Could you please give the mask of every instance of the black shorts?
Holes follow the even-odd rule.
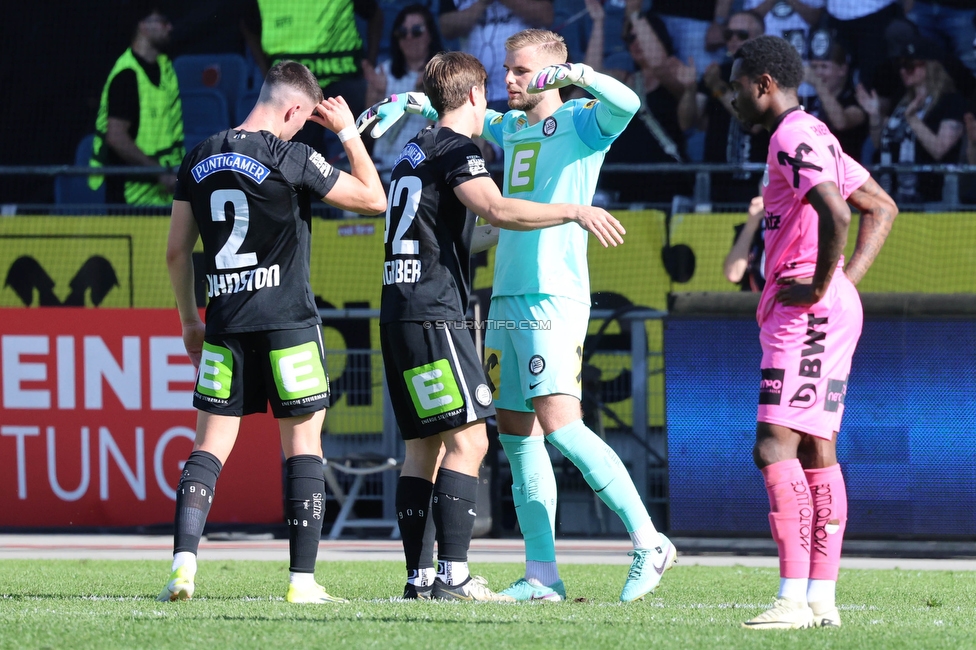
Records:
[[[269,400],[275,418],[295,417],[322,410],[330,405],[330,392],[320,325],[305,328],[228,334],[206,338],[193,396],[193,406],[200,410],[217,415],[238,416],[266,412]]]
[[[392,404],[403,440],[426,438],[485,418],[495,413],[485,373],[469,332],[464,330],[440,329],[434,323],[410,322],[388,323],[380,326],[380,338],[386,376]]]

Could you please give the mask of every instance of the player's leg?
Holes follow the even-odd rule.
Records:
[[[565,598],[565,587],[559,576],[555,553],[555,517],[557,505],[557,486],[549,454],[545,446],[542,431],[525,396],[528,379],[527,365],[532,355],[530,341],[515,340],[512,335],[519,334],[504,327],[491,327],[486,333],[485,368],[492,388],[497,414],[499,440],[509,461],[512,477],[512,491],[516,514],[525,545],[526,565],[525,575],[503,592],[519,600],[560,600]],[[489,322],[519,322],[532,317],[523,297],[499,297],[492,300]],[[524,349],[524,353],[515,347],[517,343]]]
[[[627,602],[641,598],[656,588],[664,572],[676,563],[676,550],[668,538],[657,531],[626,468],[614,450],[601,438],[583,423],[579,398],[561,393],[535,397],[536,413],[549,441],[580,470],[587,483],[607,506],[618,515],[631,537],[634,546],[632,566],[621,594],[621,600]]]
[[[236,441],[241,417],[216,415],[198,410],[196,437],[193,449],[184,466],[176,492],[176,506],[174,526],[174,557],[169,580],[157,598],[160,602],[190,599],[194,593],[198,548],[212,503],[218,476]]]
[[[780,586],[777,599],[770,609],[742,625],[748,629],[790,629],[812,627],[812,613],[806,599],[810,557],[810,534],[813,511],[813,503],[803,470],[797,457],[797,451],[803,434],[784,426],[759,421],[753,453],[755,462],[762,472],[770,505],[769,522],[772,536],[778,547],[780,574]]]
[[[829,439],[812,436],[804,436],[799,447],[799,456],[812,495],[814,512],[811,545],[810,573],[806,596],[814,615],[814,627],[840,627],[841,621],[835,602],[836,586],[839,573],[840,557],[847,517],[847,498],[844,478],[836,458],[836,433]]]
[[[194,447],[184,466],[177,489],[174,525],[174,557],[170,578],[157,599],[163,601],[189,599],[194,593],[198,548],[213,499],[218,476],[235,443],[247,399],[246,388],[256,372],[260,383],[260,370],[250,359],[238,336],[210,337],[204,343],[204,352],[197,376],[192,403],[198,412]]]
[[[325,487],[321,441],[322,427],[330,401],[330,393],[320,326],[315,325],[304,329],[271,331],[254,334],[254,348],[263,368],[263,393],[249,408],[262,411],[269,401],[278,424],[282,448],[285,458],[285,513],[289,531],[289,586],[285,600],[294,603],[325,603],[346,601],[329,595],[315,580],[315,567],[324,518],[325,500]]]
[[[410,599],[430,599],[436,573],[433,560],[435,533],[434,519],[431,515],[431,504],[435,479],[444,450],[440,437],[435,435],[425,438],[409,438],[405,440],[405,458],[397,485],[396,498],[397,520],[405,557],[407,576],[403,597]]]

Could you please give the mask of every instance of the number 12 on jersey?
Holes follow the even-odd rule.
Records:
[[[415,239],[404,239],[418,212],[423,187],[421,179],[415,176],[404,176],[393,180],[388,195],[388,205],[385,221],[384,244],[390,244],[390,256],[405,255],[420,255],[419,241]],[[419,259],[387,259],[384,265],[384,285],[404,282],[413,283],[419,279],[421,264]],[[394,232],[391,244],[390,238],[391,228]]]

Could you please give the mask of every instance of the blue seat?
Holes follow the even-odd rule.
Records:
[[[235,126],[240,125],[246,118],[255,105],[259,96],[259,91],[250,91],[239,98],[235,107],[234,116],[234,120]]]
[[[223,94],[229,106],[235,106],[238,98],[248,90],[251,71],[243,56],[236,54],[199,54],[178,56],[173,62],[181,93],[191,89],[206,89],[217,90]]]
[[[55,203],[63,205],[68,204],[100,204],[105,202],[105,188],[104,184],[97,190],[91,190],[88,185],[88,177],[83,175],[55,176],[54,189]],[[76,148],[74,160],[74,166],[88,166],[92,153],[94,134],[88,134],[81,139]]]
[[[227,100],[220,91],[210,88],[189,88],[181,91],[181,97],[184,127],[184,141],[185,147],[188,152],[205,139],[216,133],[230,128],[230,123]]]

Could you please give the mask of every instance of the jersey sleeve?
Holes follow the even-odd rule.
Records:
[[[851,194],[862,186],[870,177],[870,173],[858,162],[846,153],[843,153],[843,158],[845,178],[843,184],[840,188],[844,199],[848,199]]]
[[[183,159],[177,173],[177,180],[174,191],[174,200],[191,201],[188,193],[189,181],[189,166],[190,157],[186,155]]]
[[[109,117],[124,120],[131,123],[139,119],[139,97],[136,74],[133,70],[127,69],[119,72],[113,79],[109,87],[107,112]]]
[[[285,178],[296,188],[306,189],[311,193],[319,198],[324,198],[336,183],[340,172],[327,162],[322,155],[304,143],[286,142],[280,153],[279,169]]]
[[[785,177],[796,198],[801,199],[815,186],[828,181],[833,182],[840,188],[842,184],[843,165],[840,159],[844,154],[836,144],[836,151],[832,152],[824,142],[822,137],[816,137],[804,128],[779,128],[770,141],[770,157],[775,159],[775,169]]]
[[[600,151],[608,148],[626,126],[629,120],[623,121],[619,126],[619,130],[615,129],[606,134],[601,126],[601,122],[606,122],[605,114],[601,120],[601,114],[607,112],[601,101],[596,99],[577,99],[572,100],[574,104],[573,109],[573,119],[576,130],[582,142],[593,150]]]
[[[442,155],[444,175],[445,181],[449,187],[454,188],[474,178],[490,177],[490,173],[487,171],[485,162],[479,149],[473,142],[469,141],[465,143],[458,143],[446,151]]]
[[[503,125],[505,114],[488,109],[486,112],[482,137],[487,141],[498,146],[503,146]]]

